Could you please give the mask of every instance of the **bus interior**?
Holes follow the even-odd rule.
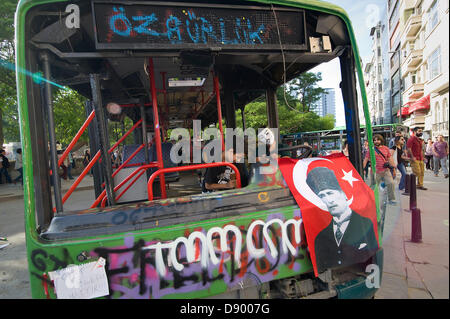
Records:
[[[27,78],[27,97],[34,170],[34,188],[36,204],[38,232],[45,239],[59,239],[73,237],[91,231],[96,234],[118,231],[110,222],[100,216],[119,209],[126,212],[130,218],[122,224],[120,230],[136,229],[153,223],[157,217],[161,225],[210,217],[213,210],[219,217],[226,213],[226,209],[211,210],[206,201],[218,194],[202,195],[196,172],[206,166],[172,164],[168,155],[173,144],[167,132],[179,127],[192,128],[193,120],[200,120],[203,129],[213,126],[219,129],[245,127],[245,117],[237,124],[236,111],[242,111],[251,102],[262,98],[266,103],[267,127],[279,128],[276,92],[277,88],[317,66],[335,60],[340,68],[342,98],[345,103],[346,137],[349,141],[349,159],[361,174],[362,168],[358,105],[356,87],[358,83],[352,46],[344,21],[335,16],[320,12],[246,1],[215,1],[190,3],[150,2],[142,3],[121,2],[120,6],[106,1],[78,2],[80,17],[79,29],[64,27],[67,18],[66,3],[55,3],[36,6],[29,11],[26,26],[25,52],[27,69],[33,73],[41,72],[46,80],[38,84],[32,77]],[[50,81],[74,90],[88,99],[86,104],[72,107],[85,109],[86,121],[82,128],[88,132],[92,159],[90,164],[75,181],[69,195],[62,192],[57,176],[48,172],[56,170],[62,160],[56,154],[53,114],[52,87]],[[251,172],[246,188],[222,192],[230,195],[229,205],[235,213],[255,210],[256,204],[237,197],[260,187],[262,177],[249,167]],[[66,202],[79,182],[92,169],[94,181],[92,201],[79,208],[82,203],[78,199],[74,209]],[[156,16],[160,18],[152,30],[165,36],[155,37],[139,32],[138,13],[149,4],[154,5]],[[125,136],[133,136],[134,144],[123,145],[123,139],[110,141],[107,123],[120,123],[129,118],[132,124]],[[179,41],[187,31],[176,24],[179,20],[206,17],[211,21],[214,13],[218,18],[207,27],[191,24],[193,41]],[[291,195],[277,183],[265,186],[278,193],[277,201],[265,203],[265,207],[296,204]],[[163,208],[166,198],[198,203],[192,207],[174,208],[169,212]],[[123,148],[122,161],[115,167],[108,161],[99,161],[114,151],[120,144]],[[265,19],[264,29],[259,30],[255,21],[243,23],[259,16]],[[130,215],[143,207],[151,211],[133,220]],[[106,21],[113,21],[116,30],[110,31]],[[63,159],[76,142],[75,138],[63,155]],[[300,21],[295,29],[290,23]],[[175,16],[179,18],[173,22],[167,20]],[[147,188],[151,175],[154,182]],[[153,174],[164,168],[164,174]],[[149,196],[150,187],[156,194]],[[124,184],[124,179],[135,184]]]

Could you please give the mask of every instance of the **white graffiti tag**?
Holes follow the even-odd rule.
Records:
[[[218,265],[220,261],[216,254],[216,249],[213,243],[218,234],[220,251],[223,253],[229,252],[230,248],[228,244],[228,233],[232,233],[235,239],[234,252],[234,260],[237,266],[241,267],[242,234],[241,230],[236,225],[227,225],[224,227],[214,227],[208,230],[207,234],[197,231],[190,234],[188,238],[184,237],[180,237],[170,242],[163,243],[159,242],[142,248],[144,250],[153,250],[155,253],[155,264],[157,271],[160,276],[165,277],[167,273],[167,269],[163,257],[163,250],[168,248],[168,264],[173,266],[176,271],[183,271],[184,265],[179,262],[177,255],[177,246],[184,245],[186,252],[186,259],[188,263],[192,263],[200,261],[202,268],[206,269],[210,265]],[[279,219],[273,219],[267,222],[260,220],[253,221],[248,228],[246,239],[246,247],[250,257],[259,258],[266,256],[266,248],[256,248],[253,238],[253,232],[262,226],[262,231],[263,237],[272,258],[276,258],[280,252],[274,244],[268,230],[271,225],[278,224],[281,229],[281,249],[283,254],[292,253],[290,254],[295,255],[297,251],[296,245],[298,246],[301,242],[301,232],[302,220],[291,219],[286,221]],[[288,231],[288,225],[294,226],[294,245],[289,238]],[[200,242],[201,252],[199,256],[196,256],[196,242]]]

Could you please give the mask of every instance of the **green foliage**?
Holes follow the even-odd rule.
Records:
[[[300,132],[304,132],[322,130],[330,130],[334,128],[335,119],[333,115],[328,115],[322,118],[313,112],[313,106],[319,99],[321,95],[325,90],[317,86],[317,82],[321,81],[321,74],[308,73],[304,73],[284,87],[279,87],[276,93],[277,99],[280,134],[290,134]],[[268,123],[267,116],[266,103],[264,98],[260,97],[245,107],[245,114],[246,126],[255,129],[267,127]],[[241,113],[239,110],[236,114],[237,125],[241,127],[242,119]]]
[[[320,72],[318,73],[307,72],[303,73],[297,78],[291,81],[286,85],[286,89],[289,94],[291,101],[298,101],[297,105],[302,112],[309,112],[313,111],[314,105],[320,98],[322,96],[320,95],[326,91],[322,88],[317,86],[317,83],[321,81],[322,77]],[[280,92],[277,95],[280,100]],[[287,101],[291,104],[289,100]]]
[[[3,42],[4,40],[8,40],[12,42],[14,37],[14,15],[18,0],[2,0],[0,3],[0,42]]]
[[[18,116],[16,98],[16,94],[15,73],[11,70],[0,66],[0,146],[3,144],[4,138],[8,141],[20,141],[19,134]],[[0,58],[2,63],[8,63],[9,65],[13,65],[15,60],[14,39],[14,15],[18,0],[0,0]]]
[[[67,91],[61,90],[56,90],[54,93],[54,115],[56,139],[60,141],[64,145],[69,144],[80,128],[83,124],[86,118],[84,104],[85,106],[85,98],[76,92],[71,90]],[[80,141],[87,141],[88,139],[87,129],[81,137]]]
[[[280,129],[280,134],[290,134],[300,132],[304,132],[322,130],[330,130],[334,128],[334,118],[331,114],[324,117],[319,117],[315,112],[307,112],[301,113],[290,109],[283,101],[277,100]],[[245,108],[245,114],[246,126],[247,128],[251,127],[257,132],[258,128],[262,128],[267,127],[266,102],[257,102],[249,103]],[[242,126],[242,118],[239,111],[236,115],[236,119],[238,126]]]

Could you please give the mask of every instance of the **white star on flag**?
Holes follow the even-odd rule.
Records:
[[[342,179],[348,182],[349,182],[349,183],[353,188],[353,182],[355,181],[359,181],[359,179],[353,177],[352,174],[352,170],[348,171],[350,172],[346,172],[343,170],[341,171],[344,173],[344,177],[342,177]]]

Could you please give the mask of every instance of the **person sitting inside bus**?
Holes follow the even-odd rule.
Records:
[[[236,176],[234,170],[227,166],[222,166],[218,167],[208,167],[205,172],[202,185],[202,192],[207,193],[217,191],[221,191],[236,188]],[[238,168],[240,176],[241,182],[241,187],[246,187],[248,184],[249,175],[245,162],[239,163],[244,157],[244,153],[237,153],[235,146],[229,146],[223,154],[222,152],[222,161],[229,158],[233,158],[233,164]]]

